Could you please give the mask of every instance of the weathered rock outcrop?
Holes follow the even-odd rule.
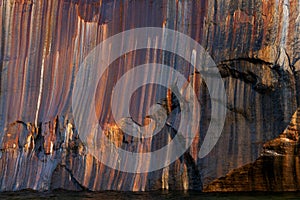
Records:
[[[287,131],[291,119],[299,131],[299,119],[292,120],[300,102],[300,0],[254,0],[248,1],[236,0],[196,1],[182,0],[144,1],[80,0],[0,0],[1,39],[0,52],[0,191],[9,191],[25,189],[44,190],[60,188],[74,190],[145,190],[165,188],[170,189],[191,189],[211,191],[276,190],[299,190],[298,170],[299,166],[298,133]],[[98,85],[96,108],[100,124],[104,127],[107,136],[116,146],[132,151],[141,152],[158,149],[167,144],[176,133],[172,127],[166,125],[158,136],[140,141],[142,145],[136,139],[123,134],[115,125],[110,110],[111,89],[120,77],[134,66],[146,63],[162,63],[172,65],[193,82],[201,107],[200,129],[188,151],[168,167],[158,171],[145,174],[132,174],[117,171],[107,167],[90,155],[82,142],[73,119],[71,103],[75,77],[81,63],[91,50],[108,37],[128,29],[148,26],[165,27],[179,31],[190,36],[198,42],[208,51],[215,61],[223,78],[228,99],[228,111],[223,132],[217,144],[207,157],[198,159],[198,153],[209,124],[211,116],[210,96],[200,74],[196,73],[183,59],[170,53],[151,49],[131,52],[115,61],[101,79]],[[140,94],[133,96],[131,112],[135,121],[143,125],[147,109],[153,104],[165,99],[168,93],[163,87],[146,86],[139,89]]]
[[[300,189],[299,169],[299,138],[300,128],[299,124],[300,118],[300,110],[298,110],[294,115],[289,126],[287,128],[279,137],[264,144],[263,150],[260,157],[255,162],[233,170],[224,177],[218,179],[209,184],[204,190],[205,191],[215,192],[234,191],[296,191]]]

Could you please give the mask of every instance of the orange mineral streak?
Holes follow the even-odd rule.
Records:
[[[123,141],[123,134],[119,127],[117,125],[113,124],[106,124],[104,129],[104,133],[110,142],[112,142],[115,146],[120,147],[122,145]]]

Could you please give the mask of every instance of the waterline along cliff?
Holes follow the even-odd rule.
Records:
[[[16,191],[26,189],[44,191],[57,189],[98,191],[107,190],[142,191],[163,189],[176,190],[197,190],[207,192],[252,191],[295,191],[300,190],[300,60],[300,0],[160,0],[4,0],[0,0],[0,81],[0,191]],[[95,84],[96,94],[88,98],[94,98],[94,105],[85,105],[86,110],[93,106],[104,135],[112,146],[129,152],[138,153],[153,152],[163,148],[179,134],[177,128],[185,105],[179,102],[187,96],[187,90],[178,86],[180,81],[171,81],[171,76],[164,77],[162,73],[150,72],[133,79],[125,79],[124,84],[127,88],[132,88],[135,81],[159,79],[170,83],[171,89],[156,84],[146,84],[136,89],[129,100],[124,98],[129,89],[119,92],[116,112],[122,112],[127,109],[126,101],[130,104],[129,109],[130,117],[122,119],[123,125],[135,123],[132,132],[152,123],[161,125],[159,132],[152,137],[137,137],[124,133],[114,119],[111,106],[113,90],[123,75],[137,66],[150,63],[158,63],[171,66],[184,77],[193,88],[199,107],[194,115],[200,116],[191,145],[170,164],[161,169],[144,173],[135,173],[117,170],[119,161],[109,157],[108,151],[101,154],[106,160],[111,159],[110,167],[99,161],[83,139],[84,131],[78,129],[72,105],[77,76],[84,61],[98,45],[107,39],[124,31],[144,27],[168,28],[184,34],[199,43],[214,61],[224,84],[226,95],[226,118],[221,134],[212,150],[204,157],[198,156],[213,117],[213,99],[203,73],[196,71],[190,62],[172,52],[154,48],[157,44],[145,36],[146,48],[130,51],[114,60]],[[120,40],[120,49],[124,43],[134,46],[137,37],[133,34],[127,39]],[[156,110],[159,115],[149,115],[149,109],[158,104],[163,110]],[[136,164],[136,168],[150,166],[156,158],[152,156],[149,162]],[[96,148],[103,150],[107,144],[100,141]],[[168,119],[165,124],[160,124],[161,117]],[[108,56],[112,50],[108,48],[103,50]]]

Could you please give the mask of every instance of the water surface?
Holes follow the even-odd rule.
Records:
[[[252,200],[256,199],[261,200],[271,200],[294,199],[292,200],[300,199],[300,192],[276,193],[263,193],[259,192],[247,193],[204,193],[192,191],[187,192],[177,191],[162,191],[140,192],[117,192],[113,191],[97,192],[79,192],[61,191],[43,192],[23,191],[18,192],[10,192],[0,193],[0,199],[16,200],[29,199],[52,199],[75,200],[80,200],[97,199],[95,200],[106,199],[104,200],[111,199],[150,199],[156,200],[163,199],[204,199],[213,200],[217,199],[226,200]]]

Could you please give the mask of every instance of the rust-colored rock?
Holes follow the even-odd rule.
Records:
[[[182,0],[142,1],[75,0],[0,0],[1,41],[0,48],[0,191],[12,191],[24,189],[45,190],[60,188],[74,190],[124,190],[141,191],[155,189],[192,189],[208,191],[299,190],[299,162],[298,141],[299,121],[290,122],[300,102],[300,0],[260,0],[246,1],[238,0],[196,1]],[[228,98],[226,123],[220,139],[209,155],[202,159],[198,159],[198,152],[209,125],[211,114],[210,97],[204,81],[184,60],[169,53],[156,50],[142,50],[122,56],[113,63],[98,84],[96,108],[100,124],[104,129],[108,138],[117,146],[129,151],[142,152],[157,150],[168,143],[176,133],[171,125],[166,125],[156,137],[140,140],[124,134],[116,128],[110,109],[111,89],[120,77],[134,66],[146,63],[161,63],[173,66],[192,82],[201,106],[201,115],[200,128],[189,150],[168,167],[148,174],[133,174],[120,172],[107,167],[90,155],[81,140],[72,115],[71,103],[75,77],[81,63],[91,50],[104,40],[113,35],[129,29],[148,26],[164,27],[180,31],[196,40],[208,51],[217,64],[224,81]],[[154,103],[163,102],[171,119],[175,121],[176,115],[169,114],[176,106],[168,90],[153,86],[145,86],[140,89],[132,99],[131,117],[139,124],[148,124],[145,111]],[[120,104],[120,110],[125,105]]]
[[[299,138],[300,128],[299,124],[300,120],[300,109],[293,115],[290,125],[279,137],[264,144],[262,154],[255,162],[233,170],[224,177],[218,179],[207,185],[203,190],[207,192],[218,192],[241,191],[298,191],[300,188],[300,176],[299,143]]]

